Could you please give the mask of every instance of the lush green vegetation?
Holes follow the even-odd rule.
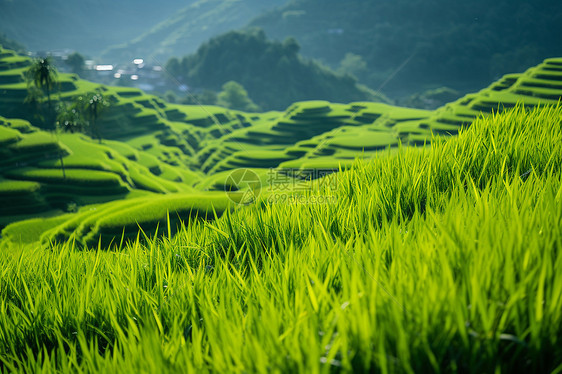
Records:
[[[282,42],[268,41],[262,30],[253,30],[245,32],[234,31],[218,36],[201,45],[195,54],[186,56],[182,59],[171,58],[165,67],[174,79],[179,79],[195,89],[206,89],[219,91],[223,84],[233,80],[243,85],[252,100],[264,110],[283,110],[296,101],[323,99],[335,102],[364,101],[386,101],[383,96],[358,85],[352,77],[339,75],[313,61],[301,58],[298,53],[300,48],[295,39],[289,38]]]
[[[70,48],[89,56],[102,58],[99,62],[128,63],[136,56],[145,58],[149,64],[162,65],[172,56],[191,54],[211,38],[232,30],[263,28],[269,37],[281,42],[292,36],[302,47],[302,56],[319,61],[335,71],[355,77],[359,82],[400,102],[431,109],[436,106],[408,97],[444,86],[451,87],[462,94],[478,89],[509,72],[520,72],[546,58],[562,54],[557,36],[562,32],[562,14],[555,0],[542,0],[531,3],[525,0],[488,2],[481,0],[455,4],[444,0],[419,1],[403,0],[390,3],[353,0],[347,2],[308,0],[233,1],[227,0],[174,0],[158,7],[148,0],[119,2],[118,6],[107,0],[78,3],[67,0],[53,0],[48,7],[37,8],[32,0],[4,1],[0,18],[1,31],[25,43],[34,51]],[[223,59],[219,71],[240,69],[240,61],[249,62],[246,54],[238,53],[235,59]],[[283,95],[288,91],[262,80],[261,91]],[[304,98],[296,98],[277,106],[259,106],[281,110],[291,103]],[[231,76],[213,86],[215,92],[229,80],[239,81],[237,76]],[[5,47],[21,50],[18,45],[4,41]],[[358,100],[354,91],[344,101]],[[305,98],[339,101],[328,97],[309,97]],[[292,95],[303,91],[300,86]],[[253,101],[259,99],[250,91]],[[280,74],[286,73],[280,66]],[[297,74],[301,80],[305,75]]]
[[[562,370],[562,258],[559,249],[562,244],[562,105],[531,109],[520,106],[503,114],[477,120],[455,138],[436,138],[430,148],[399,147],[394,154],[364,163],[356,162],[351,170],[333,175],[338,189],[330,190],[322,183],[312,184],[299,203],[269,203],[266,199],[251,207],[243,207],[211,223],[193,219],[176,235],[166,234],[162,239],[128,242],[118,251],[78,250],[72,241],[54,246],[49,252],[35,247],[5,246],[0,263],[0,366],[3,371],[200,372],[553,372]]]
[[[372,94],[354,81],[369,69],[361,54],[347,54],[339,69],[345,78],[300,57],[295,39],[270,43],[262,32],[230,32],[203,45],[196,54],[167,64],[192,84],[223,91],[214,98],[220,106],[171,104],[136,89],[93,84],[73,74],[52,74],[49,60],[33,60],[7,49],[0,51],[0,371],[208,372],[562,372],[562,260],[559,253],[562,222],[562,59],[549,59],[521,74],[508,74],[487,88],[429,111],[366,101]],[[266,68],[286,97],[253,90]],[[451,94],[442,88],[411,98],[423,101]],[[293,88],[306,95],[301,99],[328,99],[292,103]],[[353,102],[342,87],[365,94]],[[285,110],[256,114],[258,106]],[[192,100],[210,96],[204,91]],[[303,14],[287,13],[287,20]],[[244,68],[234,61],[249,61]]]
[[[106,50],[105,56],[130,61],[133,49],[151,65],[162,55],[193,53],[203,39],[239,27],[262,11],[286,4],[251,23],[266,29],[273,41],[259,28],[230,32],[208,40],[194,54],[169,60],[165,68],[177,84],[191,88],[186,99],[171,91],[159,98],[134,88],[112,87],[84,80],[85,57],[75,52],[65,60],[74,74],[57,73],[50,59],[29,59],[22,47],[0,33],[0,372],[231,372],[320,373],[361,372],[562,373],[562,58],[540,59],[560,52],[562,14],[555,0],[451,3],[443,0],[385,2],[317,0],[270,1],[176,0],[166,2],[87,0],[78,3],[58,0],[39,6],[31,0],[0,0],[1,30],[46,48],[73,47],[81,27],[89,29],[89,40],[79,40],[97,54],[120,37],[132,42]],[[400,107],[358,82],[410,97],[399,102],[419,109]],[[133,26],[121,33],[128,17],[150,18],[143,26],[157,25],[142,35]],[[464,97],[444,84],[465,92],[510,70],[522,71],[506,75],[488,87]],[[113,27],[99,30],[90,27],[102,13]],[[180,4],[185,7],[160,24]]]
[[[30,120],[0,118],[0,175],[2,186],[14,186],[0,189],[0,202],[5,203],[0,213],[0,228],[26,219],[46,218],[28,241],[73,239],[81,245],[102,241],[108,243],[137,237],[139,224],[131,214],[125,228],[106,230],[102,218],[139,205],[137,198],[143,198],[146,203],[168,206],[164,197],[171,194],[203,196],[213,191],[230,191],[235,194],[218,200],[202,198],[196,210],[200,216],[212,217],[214,208],[219,215],[231,200],[240,201],[266,195],[271,184],[301,186],[305,180],[350,167],[358,155],[367,160],[394,153],[399,144],[422,145],[431,143],[433,135],[453,135],[480,115],[512,107],[521,102],[530,107],[546,104],[556,104],[562,95],[559,79],[562,69],[561,59],[550,59],[522,74],[508,75],[480,92],[468,95],[433,111],[403,108],[374,102],[333,103],[326,101],[295,102],[283,112],[249,113],[213,106],[195,106],[171,104],[136,89],[98,85],[67,74],[58,74],[51,96],[52,107],[64,106],[68,109],[92,95],[101,95],[110,105],[99,113],[95,123],[102,139],[101,143],[79,133],[49,133],[28,122],[52,130],[53,125],[33,116],[26,98],[29,92],[24,78],[31,61],[8,50],[2,50],[0,61],[0,115],[26,118]],[[231,172],[240,168],[251,168],[262,186],[261,192],[251,183],[236,184],[231,177]],[[153,233],[166,220],[162,210],[153,210],[160,212],[140,227]],[[15,227],[7,226],[3,235],[8,240],[25,237],[17,228],[30,232],[24,223]],[[50,231],[58,226],[52,218],[63,213],[74,213],[66,218],[75,220],[66,229]],[[173,226],[190,215],[187,211],[192,201],[188,198]],[[104,214],[88,216],[93,204],[103,204]],[[45,94],[36,104],[39,111],[47,112],[48,100]]]
[[[113,2],[108,0],[77,2],[66,0],[53,0],[48,7],[38,8],[33,0],[4,1],[0,18],[1,31],[22,42],[33,50],[71,48],[93,57],[98,56],[108,61],[130,62],[134,55],[143,57],[151,64],[163,64],[170,57],[194,53],[201,44],[218,35],[247,26],[263,28],[270,38],[281,41],[293,36],[301,46],[303,56],[321,61],[335,70],[355,75],[361,82],[376,90],[384,84],[382,91],[393,97],[406,96],[447,85],[463,93],[478,89],[509,72],[519,72],[549,57],[562,54],[557,36],[562,33],[562,14],[556,0],[541,0],[533,2],[517,0],[454,2],[443,0],[418,1],[404,0],[391,2],[353,0],[342,2],[331,0],[271,0],[267,1],[247,0],[240,2],[225,0],[171,0],[159,5],[147,0]],[[409,61],[389,82],[384,83],[405,61]]]
[[[292,36],[302,45],[302,55],[322,61],[333,68],[341,68],[349,72],[355,71],[360,81],[374,89],[381,87],[383,92],[393,97],[407,95],[447,85],[462,92],[470,92],[507,73],[520,72],[548,57],[562,55],[559,37],[562,32],[562,10],[557,0],[542,0],[531,2],[524,0],[501,0],[497,1],[475,0],[460,2],[441,0],[415,1],[411,0],[383,1],[292,0],[286,5],[257,18],[249,25],[263,28],[269,37],[279,40]],[[349,59],[349,53],[361,59]]]
[[[259,0],[234,1],[228,0],[193,0],[182,2],[182,6],[169,17],[151,27],[146,28],[137,36],[122,44],[117,44],[109,47],[103,52],[102,57],[112,60],[128,62],[132,56],[150,56],[150,63],[160,61],[164,62],[171,56],[195,52],[200,45],[212,37],[243,27],[255,17],[263,12],[284,4],[287,0],[270,0],[266,2]]]
[[[0,33],[0,47],[6,48],[7,49],[14,50],[19,52],[23,52],[25,51],[25,47],[21,44],[7,37],[4,33]]]

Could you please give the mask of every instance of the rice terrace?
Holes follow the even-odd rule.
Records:
[[[58,0],[40,13],[31,0],[0,0],[0,73],[0,373],[562,373],[562,52],[559,35],[551,40],[542,31],[562,28],[562,8],[545,0],[545,9],[513,2],[472,0],[457,6],[437,0],[422,5],[412,0],[385,2],[296,0],[282,1],[172,0],[159,7],[147,1],[100,2],[95,6]],[[447,22],[419,29],[441,11],[475,36],[468,42]],[[78,20],[87,28],[99,22],[99,34],[81,34]],[[396,52],[386,62],[377,60],[388,51]],[[496,41],[496,51],[490,52],[485,40]],[[35,27],[44,27],[45,32],[31,35]],[[112,24],[121,37],[107,31]],[[505,22],[493,23],[501,13]],[[521,21],[523,12],[533,21]]]

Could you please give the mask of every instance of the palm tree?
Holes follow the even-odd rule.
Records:
[[[29,92],[28,99],[30,103],[38,99],[39,95],[38,89],[46,91],[48,99],[49,113],[49,117],[46,121],[53,123],[56,131],[56,125],[55,118],[56,116],[53,111],[51,97],[51,92],[57,81],[57,71],[51,62],[50,58],[48,57],[34,60],[27,73],[27,77],[29,88],[28,87]],[[63,178],[66,178],[65,168],[63,159],[64,155],[61,148],[58,154],[61,166]],[[60,141],[57,134],[57,141],[60,148]],[[32,83],[34,87],[31,86]]]
[[[50,58],[46,57],[35,60],[30,67],[28,71],[28,82],[32,83],[37,87],[47,92],[49,110],[50,114],[52,115],[52,111],[51,92],[55,85],[57,81],[57,71],[51,62]]]
[[[27,97],[25,98],[24,103],[28,105],[29,109],[29,112],[33,114],[33,119],[37,119],[41,122],[46,121],[42,114],[41,105],[42,99],[44,96],[43,91],[34,85],[29,85]]]
[[[82,97],[76,99],[69,105],[63,101],[57,106],[57,116],[56,121],[57,129],[63,132],[68,132],[72,133],[77,132],[85,132],[88,123],[84,117],[83,112]]]
[[[100,144],[102,140],[100,131],[97,125],[97,120],[101,113],[105,108],[109,106],[109,102],[105,99],[101,93],[94,93],[87,94],[85,102],[85,108],[90,119],[90,124],[93,131],[95,131],[95,134]]]

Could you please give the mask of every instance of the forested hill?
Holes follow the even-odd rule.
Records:
[[[121,0],[117,1],[109,0],[51,0],[47,1],[27,0],[0,0],[0,33],[4,33],[10,38],[22,43],[32,50],[74,49],[89,55],[96,55],[110,45],[133,39],[161,21],[171,16],[179,8],[194,2],[196,0],[169,0],[158,2],[150,0]]]
[[[263,28],[268,36],[280,40],[293,35],[302,46],[302,55],[319,59],[336,69],[349,52],[360,56],[366,64],[358,73],[360,80],[376,89],[405,63],[382,91],[388,93],[406,91],[411,93],[431,86],[445,85],[462,90],[476,89],[508,72],[523,71],[527,66],[535,64],[546,58],[562,54],[562,7],[559,0],[500,0],[496,1],[482,0],[459,1],[441,0],[345,0],[294,0],[287,5],[257,18],[249,25]]]
[[[102,56],[110,60],[128,61],[131,55],[144,56],[151,56],[157,59],[165,59],[175,55],[182,55],[195,52],[200,45],[212,37],[231,30],[238,29],[244,26],[255,17],[278,6],[285,4],[287,0],[194,0],[181,7],[168,18],[155,25],[147,27],[140,35],[117,45],[109,46],[104,52]]]
[[[19,52],[23,52],[25,51],[25,47],[20,43],[9,38],[4,34],[0,32],[0,45],[2,48],[9,49]]]
[[[383,97],[361,86],[350,76],[339,75],[311,60],[302,58],[299,54],[300,45],[293,39],[289,38],[282,42],[268,40],[262,30],[258,29],[245,32],[233,31],[214,38],[201,46],[195,54],[186,56],[181,59],[175,58],[170,59],[166,66],[169,73],[191,87],[195,90],[207,89],[217,91],[227,82],[233,80],[243,85],[254,102],[263,110],[283,110],[296,101],[323,99],[334,102],[345,102],[369,100],[384,101]]]

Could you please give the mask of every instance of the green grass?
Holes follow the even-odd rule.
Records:
[[[19,131],[4,127],[0,127],[0,145],[4,146],[7,144],[18,141],[20,137],[18,132]]]
[[[176,192],[180,190],[177,185],[177,184],[169,182],[163,179],[155,180],[154,175],[145,169],[135,167],[131,167],[128,171],[133,184],[136,188],[150,191],[159,193]]]
[[[376,132],[358,131],[354,134],[345,134],[328,142],[331,147],[355,150],[360,152],[363,150],[378,150],[387,148],[389,146],[394,146],[398,144],[398,140],[394,134],[385,132]]]
[[[68,168],[79,168],[106,171],[114,173],[125,177],[127,173],[126,168],[128,165],[128,160],[118,152],[114,152],[106,146],[98,144],[83,136],[67,134],[61,134],[58,137],[68,150],[70,154],[64,158],[64,166]],[[37,164],[39,167],[54,168],[52,167],[61,168],[60,159],[53,160],[43,161]]]
[[[2,207],[0,217],[0,227],[4,227],[8,223],[12,222],[13,218],[7,218],[9,217],[25,215],[32,213],[36,215],[38,211],[47,210],[48,206],[44,198],[41,193],[41,185],[34,181],[22,181],[6,180],[0,178],[0,206]],[[28,215],[21,218],[30,218]]]
[[[304,194],[301,203],[260,203],[228,213],[214,222],[193,220],[174,236],[166,234],[160,239],[127,242],[120,251],[77,250],[73,242],[62,243],[47,251],[34,247],[7,246],[0,257],[0,362],[3,371],[18,372],[140,372],[542,372],[559,372],[562,368],[562,246],[562,105],[525,111],[521,106],[504,114],[477,120],[469,129],[448,140],[435,139],[430,148],[399,148],[396,152],[331,176],[338,183],[335,192],[320,184]],[[121,225],[131,220],[119,221],[129,213],[121,208],[117,216],[100,215]]]
[[[79,79],[76,75],[60,74],[61,92],[53,93],[52,101],[69,100],[92,91],[101,91],[112,106],[103,112],[97,123],[104,137],[102,144],[78,134],[53,134],[38,129],[25,120],[0,118],[0,178],[35,182],[42,186],[35,192],[22,197],[0,212],[0,225],[17,221],[35,208],[38,218],[57,209],[67,210],[77,204],[79,208],[85,205],[130,198],[137,194],[197,193],[206,189],[217,190],[230,172],[239,168],[249,168],[261,172],[264,168],[295,169],[323,169],[335,171],[349,168],[355,158],[359,156],[366,160],[386,154],[388,145],[394,153],[397,144],[423,146],[431,143],[433,135],[451,136],[480,116],[511,107],[520,101],[529,106],[555,104],[562,92],[553,67],[560,66],[560,59],[549,59],[521,74],[511,74],[477,93],[469,95],[434,111],[396,107],[391,105],[365,102],[337,103],[314,101],[294,103],[286,111],[250,114],[213,106],[192,106],[169,104],[137,89],[105,86]],[[37,120],[28,106],[23,104],[27,87],[24,81],[8,83],[0,81],[0,115],[26,118],[36,125]],[[1,76],[19,78],[29,59],[7,52],[0,54]],[[87,181],[91,173],[96,180],[101,174],[106,172],[105,177],[121,181],[118,188],[97,186]],[[63,163],[71,178],[63,178]]]
[[[86,205],[133,197],[137,192],[146,191],[161,193],[189,192],[193,190],[192,185],[202,179],[199,174],[188,169],[171,166],[144,152],[136,150],[126,143],[114,141],[105,141],[101,144],[82,134],[50,134],[31,126],[28,122],[1,118],[0,127],[1,134],[6,134],[6,145],[0,149],[0,202],[6,206],[0,212],[0,227],[17,220],[30,218],[29,213],[36,212],[36,217],[49,216],[56,209],[66,209],[70,206],[80,207]]]
[[[23,133],[29,133],[32,129],[32,128],[31,124],[27,121],[19,119],[11,119],[9,120],[3,117],[0,117],[0,125],[2,125],[6,127],[11,128]]]
[[[19,169],[18,171],[13,173],[13,175],[25,180],[28,179],[44,182],[61,183],[72,183],[81,186],[90,187],[113,186],[120,186],[122,183],[119,177],[112,173],[94,170],[76,169],[70,169],[65,171],[65,176],[63,176],[61,169]]]
[[[330,157],[314,157],[316,158],[301,160],[289,161],[281,163],[278,168],[280,169],[303,170],[328,170],[330,169],[335,171],[348,169],[354,164],[354,160],[347,160],[337,159]]]
[[[145,196],[141,198],[135,198],[98,205],[69,216],[55,227],[49,227],[40,238],[43,243],[47,244],[65,241],[70,239],[81,245],[86,245],[94,246],[101,242],[106,247],[120,243],[124,239],[133,239],[139,234],[139,230],[150,235],[166,230],[168,222],[170,222],[170,230],[177,231],[177,225],[195,218],[206,219],[212,219],[223,214],[232,205],[224,193],[207,193],[203,194],[177,194]],[[5,231],[17,232],[18,223],[17,223],[8,227]]]
[[[52,149],[58,147],[56,140],[54,136],[45,132],[37,132],[28,135],[20,141],[15,144],[10,146],[12,150],[21,152],[31,150],[35,150]]]
[[[26,181],[18,181],[4,180],[0,179],[0,195],[7,195],[23,193],[29,193],[34,192],[40,188],[40,184],[36,182]]]
[[[310,102],[296,103],[282,113],[249,114],[213,107],[171,105],[138,90],[102,86],[61,73],[63,101],[99,88],[114,104],[98,123],[110,139],[99,143],[79,134],[48,134],[24,120],[0,118],[0,224],[2,228],[0,266],[0,371],[201,372],[562,372],[562,262],[559,251],[562,235],[562,161],[561,108],[558,99],[562,93],[557,75],[550,70],[562,61],[552,58],[522,74],[511,74],[487,88],[432,111],[394,107],[386,104]],[[0,115],[15,114],[26,94],[25,83],[16,81],[28,59],[13,55],[0,55]],[[256,205],[229,210],[255,186],[251,183],[233,184],[232,170],[243,166],[256,172],[262,186]],[[340,172],[312,182],[280,177],[300,169],[301,179],[311,169]],[[500,115],[489,113],[511,108],[521,101],[527,105]],[[268,167],[275,167],[280,176],[271,182]],[[398,144],[426,145],[417,149]]]
[[[2,232],[3,237],[6,242],[27,244],[39,242],[43,233],[63,223],[69,218],[68,213],[49,218],[38,218],[26,220],[13,224]]]
[[[242,163],[234,159],[218,164],[232,154],[226,148],[234,144],[262,147],[294,147],[299,141],[316,141],[319,147],[305,152],[298,148],[287,154],[293,163],[308,164],[315,158],[333,157],[335,163],[355,157],[352,152],[363,150],[374,153],[388,145],[395,145],[398,138],[403,144],[422,145],[431,141],[431,134],[455,135],[461,126],[469,126],[480,114],[511,107],[520,101],[528,105],[555,104],[562,95],[562,88],[553,69],[560,65],[560,59],[549,59],[521,74],[510,74],[477,93],[469,95],[434,111],[405,108],[379,103],[359,102],[340,104],[323,101],[309,101],[292,104],[285,112],[271,112],[259,114],[249,114],[213,106],[191,106],[170,104],[134,88],[110,87],[82,80],[71,74],[60,74],[62,92],[53,95],[53,101],[68,100],[92,91],[101,91],[113,105],[103,113],[97,124],[104,137],[130,145],[134,150],[124,150],[127,156],[144,160],[143,152],[155,157],[158,163],[164,163],[173,168],[188,169],[201,175],[183,178],[182,173],[168,169],[164,179],[194,183],[200,178],[244,165],[259,168],[265,165],[259,157]],[[4,83],[0,82],[0,114],[35,120],[22,101],[27,94],[25,82]],[[25,66],[13,66],[12,61],[27,64],[30,59],[2,50],[0,62],[5,69],[0,73],[10,79],[20,77]],[[365,134],[363,130],[389,133],[380,136],[378,142],[370,132],[365,147],[349,138],[338,140],[345,128],[357,128],[346,135],[359,137]],[[326,140],[346,147],[326,147]],[[122,148],[113,141],[115,147]]]

